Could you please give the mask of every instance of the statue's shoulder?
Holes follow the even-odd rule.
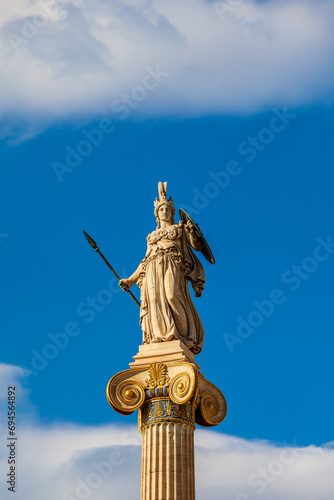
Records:
[[[159,228],[155,230],[148,234],[147,238],[146,238],[148,242],[153,242],[160,238],[161,237]]]

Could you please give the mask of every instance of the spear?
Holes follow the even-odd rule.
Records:
[[[87,240],[90,245],[100,256],[104,261],[115,276],[121,284],[121,279],[117,273],[110,264],[101,252],[95,241],[83,230],[83,232]],[[139,302],[130,290],[126,290],[136,303],[140,308],[140,304]]]

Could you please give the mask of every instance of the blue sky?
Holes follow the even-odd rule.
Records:
[[[182,17],[187,5],[119,4],[119,12],[99,1],[95,10],[84,2],[65,2],[38,33],[22,43],[18,51],[9,52],[8,33],[18,33],[23,19],[33,20],[34,1],[29,7],[18,1],[22,17],[5,7],[1,55],[6,99],[2,105],[0,253],[3,262],[1,280],[1,314],[3,381],[18,380],[9,364],[26,370],[19,383],[25,406],[17,418],[23,429],[82,429],[98,430],[112,424],[115,429],[136,425],[136,415],[121,417],[109,407],[104,393],[108,381],[117,372],[126,369],[142,340],[137,305],[118,289],[112,274],[83,238],[82,228],[89,232],[121,277],[129,277],[145,254],[147,234],[155,228],[153,207],[158,181],[168,181],[168,194],[198,222],[215,255],[215,267],[200,257],[207,274],[203,298],[194,299],[205,329],[204,350],[196,359],[206,377],[223,391],[228,403],[227,418],[214,432],[215,440],[229,439],[228,451],[240,450],[240,463],[244,463],[248,444],[260,442],[310,449],[331,450],[334,409],[332,393],[334,231],[333,218],[333,112],[331,64],[334,38],[326,27],[334,12],[329,2],[233,2],[222,20],[215,11],[223,6],[196,2],[186,18]],[[199,13],[203,13],[201,51],[193,35]],[[290,489],[275,490],[276,484],[266,492],[269,500],[292,494]],[[208,494],[204,480],[199,479],[203,498]],[[230,496],[235,499],[239,490],[231,487]],[[137,39],[138,56],[130,51]],[[128,27],[122,43],[119,30]],[[111,24],[99,19],[102,11]],[[301,24],[291,27],[291,16]],[[132,292],[139,298],[139,290],[135,285]],[[102,23],[98,36],[96,22]]]

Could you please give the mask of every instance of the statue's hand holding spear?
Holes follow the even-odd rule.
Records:
[[[119,282],[119,286],[130,295],[139,307],[140,307],[140,303],[136,298],[129,290],[133,283],[131,279],[125,279],[121,280],[121,279],[117,273],[110,264],[99,249],[99,248],[94,240],[83,230],[83,232],[88,242],[93,249],[98,253],[118,280]]]
[[[124,278],[119,281],[119,285],[122,289],[124,291],[129,291],[129,290],[134,283],[130,278],[126,279]]]

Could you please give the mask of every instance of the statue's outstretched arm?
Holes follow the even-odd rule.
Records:
[[[138,280],[140,276],[143,271],[143,261],[148,257],[151,252],[151,248],[149,244],[148,244],[146,253],[145,258],[141,262],[136,270],[129,278],[120,280],[119,284],[123,290],[124,291],[126,291],[130,289],[133,284],[137,283]]]

